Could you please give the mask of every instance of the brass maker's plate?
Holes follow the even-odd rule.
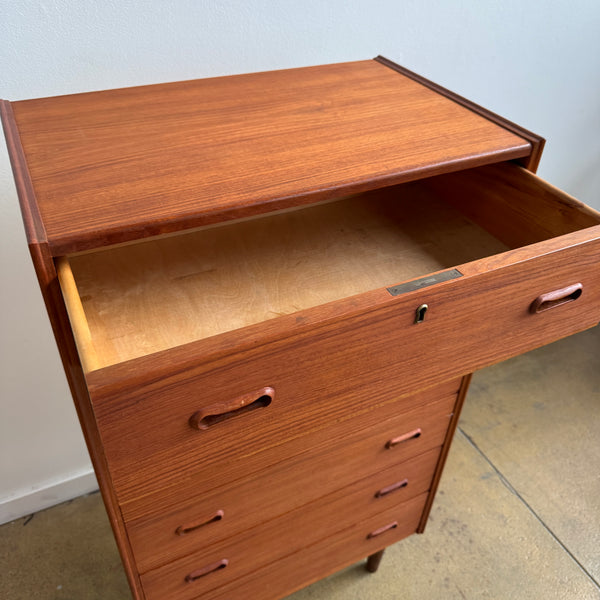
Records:
[[[442,282],[463,277],[462,273],[456,269],[452,269],[444,272],[429,276],[426,276],[412,281],[387,288],[387,290],[392,296],[396,296],[418,289],[424,288]]]

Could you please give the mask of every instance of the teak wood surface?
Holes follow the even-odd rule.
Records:
[[[189,410],[188,416],[200,408],[199,401],[214,402],[217,397],[206,398],[193,391],[206,388],[229,398],[268,385],[280,395],[282,385],[296,390],[316,386],[318,381],[324,381],[322,389],[356,394],[361,387],[377,379],[376,386],[386,385],[390,376],[397,394],[405,394],[474,370],[592,326],[599,321],[600,281],[597,276],[600,225],[514,251],[461,266],[465,274],[463,278],[408,293],[365,310],[359,303],[354,312],[297,328],[286,336],[256,338],[246,345],[240,333],[238,351],[204,340],[88,373],[87,377],[97,418],[105,420],[106,434],[119,426],[122,412],[137,410],[136,428],[148,428],[156,448],[164,444],[166,452],[175,451],[165,439],[167,425],[177,427],[173,412],[163,416],[164,394],[172,395],[173,402]],[[581,282],[585,291],[579,299],[538,315],[529,314],[529,306],[540,294]],[[426,302],[431,308],[424,323],[414,326],[415,307]],[[550,248],[535,258],[529,257],[532,251],[550,244]],[[244,381],[249,390],[240,390],[235,381]],[[581,236],[587,232],[589,239],[585,243]],[[504,266],[507,255],[512,261]],[[551,251],[553,243],[559,248]]]
[[[246,529],[255,528],[287,511],[298,509],[378,472],[380,479],[363,501],[372,500],[376,491],[387,485],[407,478],[409,482],[402,491],[390,493],[390,497],[406,497],[406,493],[422,493],[429,488],[440,453],[440,447],[433,448],[409,460],[387,467],[382,463],[373,460],[372,453],[368,455],[369,465],[360,464],[355,471],[353,458],[363,452],[365,457],[362,462],[366,464],[366,444],[343,444],[336,453],[335,449],[295,460],[286,461],[253,477],[235,482],[223,489],[200,495],[190,500],[182,499],[182,508],[173,511],[157,510],[155,515],[128,524],[128,530],[140,572],[145,572],[191,552],[224,540]],[[195,525],[205,514],[207,519],[215,513],[215,506],[224,512],[222,519],[199,527],[183,535],[175,535],[176,530],[183,525]],[[368,437],[368,441],[374,448],[382,440]],[[398,460],[398,454],[388,453],[390,457]],[[292,473],[288,476],[286,467],[291,467]]]
[[[600,224],[599,214],[521,168],[503,163],[425,179],[336,201],[198,231],[70,257],[59,261],[59,275],[86,372],[180,345],[367,292],[500,253],[510,248],[516,248]]]
[[[274,600],[424,528],[468,386],[469,372],[596,324],[600,317],[600,215],[508,160],[535,171],[544,143],[538,136],[379,56],[369,61],[158,85],[0,104],[0,110],[32,257],[82,426],[135,600],[249,597]],[[399,488],[406,502],[352,519],[345,494],[373,481],[379,491],[397,483],[386,476],[407,463],[419,470],[416,498]],[[276,391],[271,404],[196,431],[188,422],[195,412],[271,386]],[[385,287],[450,266],[458,267],[463,277],[393,297]],[[530,311],[536,300],[576,287],[583,293],[538,315]],[[221,256],[204,270],[201,286],[186,261],[215,247]],[[417,180],[417,193],[402,203],[391,202],[382,188]],[[220,515],[203,543],[175,534],[183,528],[203,537],[205,529],[194,527],[207,515]],[[209,280],[216,296],[232,300],[221,313],[200,303]],[[166,342],[145,339],[142,325],[122,326],[137,319],[154,330],[167,318]],[[219,327],[189,332],[196,307]],[[191,307],[158,298],[158,290],[173,285]],[[325,538],[303,524],[305,508],[326,525]],[[210,550],[228,547],[244,563],[238,567]],[[165,540],[167,534],[186,541],[147,552],[156,539]],[[289,496],[260,500],[275,480]],[[426,302],[430,308],[423,323],[414,324],[415,308]],[[298,532],[297,546],[289,547],[281,526]],[[126,337],[125,352],[113,350],[116,329]],[[256,557],[249,550],[255,533],[265,541]],[[252,501],[247,514],[235,499],[239,490]],[[412,440],[386,451],[386,441],[407,436]],[[291,288],[304,277],[306,287],[299,295]],[[301,266],[288,281],[289,261]],[[246,310],[247,291],[251,290],[256,304]],[[241,232],[249,234],[244,246],[235,247]],[[244,268],[230,270],[244,255]],[[361,198],[339,199],[374,190]],[[221,566],[204,580],[203,572]]]
[[[56,266],[48,242],[45,229],[35,199],[32,183],[10,103],[0,100],[0,113],[21,209],[28,244],[39,285],[79,420],[85,441],[98,482],[107,513],[133,596],[136,600],[144,597],[122,516],[117,502],[92,408],[81,362],[56,272]]]
[[[224,494],[225,501],[233,488],[254,489],[253,479],[264,477],[270,470],[274,482],[280,482],[283,489],[290,489],[289,475],[281,473],[285,465],[299,476],[295,486],[308,476],[310,469],[306,462],[310,459],[318,467],[335,472],[336,466],[331,464],[335,456],[341,458],[340,469],[348,461],[348,474],[339,476],[342,482],[348,477],[364,477],[367,459],[378,463],[382,468],[395,464],[443,443],[455,402],[453,397],[442,397],[425,406],[407,407],[400,401],[394,402],[389,394],[380,402],[374,402],[372,406],[352,406],[347,412],[357,412],[338,422],[333,421],[344,404],[332,401],[327,412],[319,412],[318,408],[304,407],[296,423],[299,433],[286,435],[289,425],[276,431],[271,427],[262,426],[254,419],[243,421],[221,433],[230,446],[223,450],[225,444],[215,445],[214,452],[205,452],[201,446],[210,446],[212,440],[198,436],[182,441],[173,436],[183,467],[188,472],[184,481],[160,476],[171,459],[157,455],[157,475],[144,485],[132,470],[131,465],[115,465],[115,470],[121,474],[116,485],[121,496],[123,512],[126,522],[140,514],[149,517],[175,509],[178,496],[179,508],[205,502],[198,497],[208,498],[219,492]],[[385,444],[394,437],[412,431],[421,427],[422,435],[393,449],[385,449]],[[255,429],[260,440],[272,435],[271,442],[256,445],[245,455],[245,445]],[[288,507],[294,502],[298,502],[319,491],[306,489],[293,500],[285,500]],[[323,494],[331,491],[330,486],[335,485],[335,479],[329,483],[323,482],[321,487]],[[113,438],[109,443],[114,457],[117,453],[118,447]],[[251,502],[248,511],[242,522],[254,517]],[[365,456],[349,458],[353,450],[362,452]],[[301,425],[305,421],[311,422],[304,432]],[[265,506],[277,504],[276,500],[265,501]],[[315,485],[325,475],[314,476]],[[307,479],[304,487],[310,488],[311,482]],[[313,416],[314,411],[321,417],[320,421]],[[236,432],[243,441],[237,442]],[[191,462],[195,467],[187,470]],[[186,452],[191,456],[182,459]],[[146,493],[138,493],[142,487]]]
[[[366,61],[122,89],[11,103],[14,123],[6,110],[6,126],[17,129],[32,183],[31,190],[22,191],[41,216],[52,253],[56,255],[308,203],[486,163],[528,156],[532,150],[531,142],[380,62]]]
[[[342,200],[181,235],[70,257],[71,278],[65,261],[59,263],[59,275],[86,369],[93,370],[201,339],[374,290],[507,250],[506,246],[443,201],[443,194],[432,194],[416,182]]]
[[[423,494],[361,522],[356,522],[351,526],[295,553],[281,558],[276,562],[267,565],[237,580],[224,582],[223,586],[211,590],[206,594],[199,597],[205,600],[230,600],[234,598],[256,598],[262,600],[277,600],[307,585],[356,562],[358,557],[365,558],[416,532],[428,494]],[[367,539],[368,534],[391,523],[397,523],[397,527],[371,539]],[[147,600],[162,600],[163,596],[157,595]],[[167,585],[176,583],[171,581],[162,584]]]
[[[522,323],[516,318],[521,306],[528,307],[539,295],[577,283],[573,278],[584,277],[589,280],[582,298],[571,307],[565,307],[565,312],[561,314],[554,311],[554,317],[548,316],[548,320],[553,320],[564,332],[569,325],[579,330],[598,322],[593,293],[595,286],[593,275],[594,242],[598,239],[600,215],[519,167],[507,164],[502,164],[431,178],[410,186],[422,186],[436,190],[438,200],[442,199],[458,206],[460,213],[446,222],[446,226],[429,231],[427,224],[414,226],[414,231],[402,230],[402,221],[397,218],[381,222],[387,225],[378,232],[371,232],[366,244],[361,240],[369,250],[371,272],[375,264],[384,268],[379,276],[379,285],[400,283],[390,278],[398,272],[426,275],[421,269],[437,264],[457,267],[463,275],[460,279],[439,284],[430,288],[418,289],[398,297],[393,298],[385,288],[367,290],[377,283],[370,271],[365,277],[362,268],[358,267],[358,276],[348,284],[362,286],[363,293],[276,318],[193,342],[195,328],[202,327],[202,318],[206,316],[203,311],[189,311],[190,298],[206,307],[206,298],[201,297],[202,288],[194,288],[195,277],[177,277],[177,275],[193,273],[199,269],[187,257],[182,267],[175,259],[171,277],[174,286],[179,286],[182,291],[176,305],[178,309],[172,311],[169,317],[174,325],[168,329],[169,336],[181,331],[185,337],[179,337],[179,346],[162,352],[148,336],[152,335],[162,344],[160,320],[156,321],[156,327],[149,332],[138,326],[138,334],[133,327],[137,319],[139,323],[152,322],[152,315],[161,314],[169,310],[169,301],[162,309],[160,303],[165,286],[169,292],[172,283],[162,283],[156,293],[152,287],[155,281],[160,281],[169,268],[167,260],[181,255],[180,246],[186,247],[186,241],[161,240],[156,247],[153,242],[150,248],[176,248],[176,253],[150,254],[157,258],[164,267],[164,272],[160,273],[147,269],[148,281],[146,291],[141,294],[137,291],[140,274],[143,280],[143,261],[147,261],[144,255],[143,244],[74,258],[89,272],[105,273],[104,280],[99,276],[98,281],[105,281],[99,288],[103,295],[102,313],[108,317],[111,313],[110,304],[112,298],[117,304],[119,310],[112,311],[116,318],[114,331],[119,332],[118,342],[130,353],[122,358],[132,357],[150,351],[148,355],[130,361],[120,362],[105,368],[97,376],[92,372],[87,375],[91,388],[105,388],[98,396],[109,394],[108,387],[113,385],[121,398],[124,385],[131,385],[135,390],[145,379],[151,381],[193,367],[186,357],[197,363],[197,356],[202,356],[204,364],[223,356],[229,356],[276,341],[284,345],[283,338],[289,337],[301,339],[318,335],[316,329],[335,327],[348,319],[348,324],[364,320],[369,313],[377,310],[388,311],[397,316],[403,311],[404,328],[416,336],[429,329],[428,325],[441,309],[430,302],[439,294],[447,298],[449,314],[442,318],[439,326],[451,332],[459,320],[463,323],[461,337],[473,329],[474,336],[481,327],[479,323],[465,318],[473,306],[479,311],[486,309],[481,304],[486,287],[490,289],[489,309],[500,319],[501,315],[514,315],[508,320],[497,324],[507,325],[511,322],[530,337],[528,350],[543,342],[536,333],[540,321],[526,321]],[[266,287],[256,284],[260,279],[249,281],[247,289],[236,291],[234,287],[239,280],[234,277],[228,277],[226,272],[219,280],[225,284],[220,294],[234,300],[233,309],[242,301],[236,296],[245,292],[252,302],[262,303]],[[297,290],[297,284],[274,288],[273,297],[292,306],[301,293],[310,298],[313,288]],[[285,258],[270,250],[267,244],[267,250],[256,268],[273,276],[263,280],[269,284],[276,283],[277,270],[268,270]],[[462,212],[478,221],[478,225],[491,230],[497,236],[514,245],[514,249],[496,254],[504,247],[498,242],[482,235],[482,231],[472,224],[468,226]],[[413,331],[414,311],[418,305],[428,303],[435,307],[435,312],[430,312],[422,328]],[[522,282],[529,290],[523,297],[511,296],[508,285],[515,270],[521,271]],[[479,251],[487,256],[466,264],[449,264],[442,261],[463,256],[475,257]],[[297,268],[297,273],[320,273],[310,265],[315,256],[305,253],[302,257],[305,264]],[[322,292],[334,294],[337,281],[335,277],[321,280],[317,277],[316,281],[322,283]],[[593,262],[580,272],[575,265],[587,254]],[[559,265],[567,269],[562,281],[550,265]],[[498,344],[496,361],[511,355],[504,353],[503,344]],[[547,336],[547,342],[559,338],[560,334],[553,338],[545,324],[540,332]],[[428,196],[420,193],[412,198],[426,205]],[[94,297],[93,287],[84,288],[85,296],[90,300]],[[223,311],[218,321],[222,327],[228,316],[227,311]],[[401,210],[409,213],[412,209],[412,202],[406,202]],[[247,222],[240,225],[256,227],[261,231],[260,223]],[[81,336],[85,343],[87,326],[84,320]],[[215,273],[198,273],[215,281]],[[474,369],[493,362],[491,356],[488,361],[478,363]],[[572,324],[560,317],[572,313]],[[67,296],[68,304],[78,304],[79,298],[75,297],[70,300]],[[392,240],[389,250],[381,239]],[[343,265],[343,258],[335,253],[337,263]],[[126,324],[120,322],[123,311],[127,315]],[[218,229],[205,232],[214,238]],[[327,242],[335,246],[331,235],[326,236]],[[327,272],[327,261],[318,264]],[[584,316],[589,308],[591,317],[588,322]],[[139,319],[140,310],[146,310],[144,319]],[[339,241],[337,251],[344,250],[344,244]],[[562,251],[569,253],[571,263],[566,263],[567,254],[562,255]],[[491,211],[484,208],[488,203],[496,209]],[[351,259],[357,260],[359,253],[354,252]],[[345,270],[347,277],[352,278],[352,271]],[[268,260],[269,254],[275,255],[272,263]],[[268,384],[264,382],[257,382],[258,388]],[[444,208],[442,215],[453,215]],[[354,235],[352,247],[356,245],[357,236]],[[480,319],[487,323],[486,317],[481,313]],[[396,260],[389,261],[396,250]],[[511,338],[516,334],[509,329],[508,333]],[[316,258],[319,262],[322,257],[318,252]],[[589,243],[593,244],[590,249],[584,247]],[[201,296],[193,299],[198,290]],[[529,265],[518,265],[530,260]],[[293,231],[289,231],[289,236],[293,239]],[[193,251],[186,254],[190,257],[194,255]],[[483,351],[478,351],[478,356],[483,356]],[[417,369],[422,376],[424,369]],[[355,287],[349,292],[361,290]],[[538,242],[539,238],[550,238]],[[460,239],[452,239],[455,234]],[[330,210],[332,205],[325,205]],[[116,286],[116,291],[109,291]],[[83,343],[80,351],[84,352]],[[438,329],[438,337],[442,330]]]

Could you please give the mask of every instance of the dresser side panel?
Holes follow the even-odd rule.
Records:
[[[144,596],[134,565],[130,545],[112,487],[105,456],[99,436],[83,372],[73,337],[58,280],[54,262],[47,242],[45,228],[39,212],[33,188],[10,103],[6,101],[0,101],[0,111],[19,200],[30,253],[49,319],[87,446],[101,490],[104,502],[132,591],[136,600],[143,600]]]
[[[20,138],[11,103],[5,100],[0,100],[0,119],[2,124],[20,206],[27,239],[29,244],[47,244],[46,231],[40,214],[24,152]]]

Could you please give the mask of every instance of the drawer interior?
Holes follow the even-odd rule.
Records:
[[[504,163],[435,177],[315,205],[160,238],[70,256],[57,260],[59,278],[86,372],[373,290],[385,287],[600,223],[600,215],[513,164]]]

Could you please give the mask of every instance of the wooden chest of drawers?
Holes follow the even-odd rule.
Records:
[[[380,57],[375,60],[0,104],[3,122],[32,256],[100,486],[135,599],[155,600],[206,598],[275,600],[364,557],[373,571],[384,547],[424,529],[472,371],[597,324],[600,317],[600,215],[534,175],[543,145],[542,139]]]

